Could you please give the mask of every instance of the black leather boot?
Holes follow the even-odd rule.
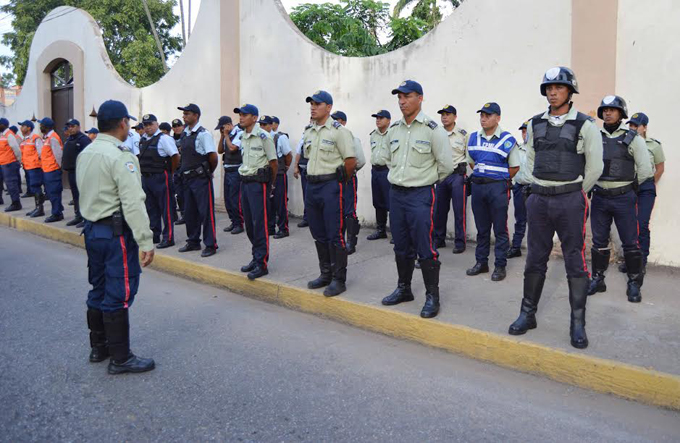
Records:
[[[20,201],[13,201],[10,205],[5,208],[4,212],[11,212],[18,211],[22,209],[22,206]]]
[[[95,363],[103,361],[109,357],[109,353],[107,345],[106,333],[105,331],[102,311],[88,307],[87,314],[87,322],[90,333],[91,352],[89,356],[89,361]]]
[[[133,373],[137,373],[149,371],[155,369],[155,363],[153,359],[137,357],[131,352],[129,342],[129,318],[127,309],[123,309],[108,313],[104,313],[103,317],[107,340],[111,358],[108,368],[109,374]]]
[[[576,348],[581,349],[587,348],[588,344],[588,340],[585,329],[586,322],[585,318],[586,314],[586,306],[587,294],[589,282],[587,277],[579,278],[568,278],[569,292],[569,298],[571,309],[571,316],[570,331],[571,345]]]
[[[434,259],[421,260],[421,269],[426,290],[426,301],[422,309],[420,314],[422,318],[434,318],[438,313],[440,308],[439,295],[439,275],[441,264],[438,260]]]
[[[540,274],[525,274],[523,286],[523,297],[521,305],[520,315],[515,322],[511,324],[508,331],[510,335],[524,335],[528,330],[537,328],[536,314],[537,308],[542,292],[545,280],[545,276]]]
[[[356,252],[356,248],[358,241],[358,235],[360,231],[360,225],[358,220],[353,217],[346,217],[345,221],[347,229],[347,238],[346,249],[349,256]]]
[[[388,214],[386,210],[382,209],[376,209],[376,216],[377,228],[375,232],[367,236],[367,240],[374,240],[387,238],[386,226],[387,222]]]
[[[327,286],[332,282],[332,277],[330,251],[331,245],[327,243],[315,242],[319,264],[320,272],[320,276],[314,280],[308,282],[307,287],[310,289],[316,289]]]
[[[31,212],[30,217],[34,218],[37,217],[41,217],[45,215],[44,210],[45,195],[41,192],[37,193],[34,198],[35,200],[36,208]]]
[[[592,278],[589,284],[587,295],[592,295],[599,292],[605,292],[607,288],[605,282],[605,273],[609,265],[610,254],[610,250],[599,250],[595,248],[591,248],[591,257],[593,273]]]
[[[348,255],[346,249],[339,246],[332,245],[330,249],[330,255],[332,275],[332,281],[326,288],[324,291],[324,295],[328,297],[336,296],[346,291],[346,281],[347,261]]]
[[[396,289],[389,295],[382,300],[382,304],[388,306],[396,305],[404,302],[413,301],[414,297],[411,288],[412,277],[415,265],[414,259],[401,255],[394,255],[398,273],[398,284]]]
[[[624,257],[627,270],[628,279],[627,286],[627,293],[628,301],[632,303],[637,303],[641,302],[641,289],[644,280],[643,261],[643,253],[639,250],[635,250],[633,251],[625,252]]]

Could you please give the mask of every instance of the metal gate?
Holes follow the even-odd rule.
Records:
[[[68,61],[64,60],[54,68],[50,74],[51,80],[51,116],[55,123],[55,130],[64,142],[66,137],[63,130],[65,123],[73,117],[74,113],[74,102],[73,73],[71,64]]]

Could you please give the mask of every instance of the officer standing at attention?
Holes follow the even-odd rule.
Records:
[[[223,191],[226,210],[231,221],[231,225],[224,228],[224,232],[230,232],[234,235],[239,234],[243,232],[243,217],[241,205],[241,177],[238,170],[242,164],[242,156],[241,143],[242,131],[238,126],[234,126],[231,117],[222,115],[219,119],[215,129],[220,131],[221,136],[218,145],[218,154],[222,154],[224,173],[224,178]]]
[[[86,221],[84,230],[85,244],[88,258],[89,282],[92,286],[87,299],[87,318],[91,345],[90,362],[96,363],[111,357],[108,367],[109,374],[135,373],[153,370],[156,365],[152,359],[136,357],[130,350],[129,325],[129,308],[132,304],[138,289],[141,271],[139,253],[141,249],[141,266],[145,267],[153,261],[154,251],[149,221],[144,204],[145,195],[142,189],[138,160],[122,141],[128,137],[130,116],[124,104],[113,99],[103,103],[98,110],[97,117],[100,134],[95,142],[77,157],[77,180],[79,187],[81,212]]]
[[[270,192],[267,200],[268,204],[267,209],[267,215],[268,227],[267,231],[269,236],[274,236],[276,233],[276,217],[274,213],[275,209],[273,209],[274,205],[274,185],[276,178],[274,177],[269,189]],[[259,118],[257,122],[260,128],[266,132],[271,136],[271,130],[273,122],[270,116],[264,115]]]
[[[270,134],[273,138],[278,160],[277,175],[273,187],[272,210],[270,218],[272,224],[275,220],[278,227],[278,231],[274,236],[275,240],[289,236],[288,196],[288,187],[287,172],[292,161],[292,152],[289,139],[288,134],[277,131],[280,124],[280,119],[274,116],[270,118],[272,122]]]
[[[93,127],[86,131],[85,132],[85,133],[91,141],[94,141],[99,133],[99,129]]]
[[[50,118],[44,118],[39,121],[41,133],[43,134],[43,146],[40,154],[42,166],[44,184],[47,196],[51,204],[51,215],[45,219],[45,223],[50,223],[60,221],[64,219],[63,215],[62,194],[63,190],[61,165],[62,161],[62,142],[59,136],[54,130],[54,121]]]
[[[376,231],[367,236],[367,240],[374,240],[387,238],[386,228],[389,209],[390,191],[390,184],[387,178],[389,170],[388,165],[388,161],[390,156],[389,145],[387,135],[391,121],[391,114],[386,110],[381,110],[371,116],[375,118],[376,128],[370,134],[371,160],[371,180],[372,200],[376,215]]]
[[[466,183],[467,167],[467,146],[468,138],[467,131],[457,126],[456,122],[457,116],[457,109],[451,105],[447,105],[437,113],[441,115],[442,125],[447,133],[452,152],[455,169],[453,173],[436,185],[436,197],[434,237],[437,248],[446,247],[445,241],[449,207],[449,203],[452,202],[455,221],[455,240],[453,254],[460,254],[466,250],[466,221],[467,199]]]
[[[41,166],[40,152],[42,151],[42,138],[37,134],[33,134],[34,124],[29,119],[20,123],[20,130],[23,138],[20,144],[23,165],[29,178],[26,183],[30,183],[29,191],[34,195],[35,203],[35,209],[26,214],[27,216],[34,217],[44,216],[44,211],[43,207],[44,199],[44,195],[42,191],[43,181],[43,174]]]
[[[239,169],[242,183],[241,189],[243,210],[247,235],[252,245],[252,259],[250,263],[242,267],[241,271],[247,274],[248,279],[253,280],[268,274],[269,242],[268,202],[271,191],[271,186],[276,176],[278,164],[275,147],[268,130],[261,128],[258,122],[259,111],[257,107],[251,104],[245,104],[233,111],[239,115],[239,123],[244,131],[241,138],[241,146],[243,154],[243,163]]]
[[[492,226],[496,242],[494,250],[495,258],[495,267],[491,277],[492,281],[502,281],[506,276],[507,255],[509,248],[509,238],[507,226],[508,209],[510,197],[510,181],[520,168],[515,139],[509,132],[500,129],[501,109],[497,103],[488,102],[479,111],[482,130],[470,135],[468,145],[468,160],[473,171],[470,179],[472,190],[472,208],[478,233],[477,232],[476,264],[466,271],[467,275],[473,276],[488,272],[488,258],[490,250],[490,238]]]
[[[22,194],[21,171],[22,167],[22,163],[20,161],[20,167],[17,173],[19,190],[20,194],[20,198],[26,198],[33,197],[33,194],[30,193],[30,182],[29,178],[24,168],[24,174],[26,181],[26,193]],[[21,135],[17,126],[13,125],[8,128],[14,134],[18,144],[19,144],[23,141],[23,137]]]
[[[343,195],[345,185],[355,172],[356,162],[354,143],[351,132],[330,117],[333,104],[332,96],[326,91],[320,90],[305,99],[310,104],[312,124],[306,128],[303,138],[303,155],[309,159],[307,171],[308,175],[307,192],[305,200],[310,230],[315,242],[319,263],[320,277],[307,283],[310,290],[325,287],[324,295],[329,297],[338,295],[346,291],[347,253],[343,232],[344,226]]]
[[[358,236],[360,229],[360,224],[356,213],[358,182],[357,173],[366,163],[360,139],[352,134],[356,163],[355,170],[349,181],[345,182],[343,193],[343,198],[344,224],[347,234],[346,248],[349,256],[356,252],[356,246],[358,242]],[[347,117],[345,113],[341,111],[337,111],[331,115],[331,118],[346,127],[347,121]]]
[[[22,209],[20,198],[21,194],[20,189],[20,180],[19,171],[21,168],[21,161],[22,159],[20,146],[14,133],[8,127],[10,122],[5,118],[0,118],[0,167],[12,203],[5,209],[5,212],[17,211]],[[2,198],[2,189],[0,189],[0,201]]]
[[[525,202],[525,188],[531,184],[531,173],[527,170],[526,159],[527,127],[530,121],[525,121],[519,128],[522,134],[522,143],[517,145],[517,152],[520,165],[519,170],[514,176],[512,189],[513,197],[515,222],[512,243],[507,255],[508,259],[522,256],[521,247],[525,235],[527,218]]]
[[[382,300],[382,305],[393,305],[414,300],[411,283],[416,257],[419,261],[426,290],[426,301],[420,314],[424,319],[437,316],[440,307],[439,294],[439,273],[441,265],[432,234],[434,226],[433,214],[436,201],[434,184],[447,177],[454,171],[453,156],[445,131],[422,112],[423,90],[420,84],[408,79],[391,92],[397,95],[403,118],[392,125],[388,133],[390,150],[388,179],[392,186],[390,197],[390,222],[394,243],[395,258],[398,274],[398,285],[394,292]]]
[[[146,195],[145,205],[150,221],[150,226],[153,233],[153,241],[159,249],[167,248],[175,245],[174,236],[174,219],[172,211],[175,206],[173,185],[172,180],[173,173],[179,165],[180,160],[177,148],[172,138],[160,131],[157,117],[152,114],[145,114],[142,121],[145,131],[140,143],[139,161],[142,178],[142,187]]]
[[[639,229],[639,244],[643,254],[643,274],[646,267],[650,248],[650,233],[649,224],[656,197],[656,184],[664,173],[665,157],[661,143],[657,140],[647,136],[647,128],[649,121],[649,117],[642,112],[633,114],[632,118],[628,121],[628,125],[631,130],[635,130],[645,141],[650,158],[654,175],[653,179],[649,179],[639,185],[637,199],[637,214]],[[620,271],[626,273],[627,269],[625,263],[618,267]]]
[[[527,169],[533,177],[529,195],[526,201],[528,224],[528,248],[524,279],[524,291],[519,318],[509,327],[509,335],[521,335],[537,327],[535,316],[545,280],[547,265],[553,246],[553,237],[555,233],[560,237],[569,287],[569,300],[571,308],[570,336],[572,346],[582,349],[589,345],[585,329],[585,312],[588,284],[588,273],[585,257],[585,225],[588,214],[588,202],[586,195],[602,173],[603,165],[602,139],[592,118],[577,111],[571,100],[573,94],[578,92],[577,80],[572,70],[565,67],[554,67],[545,72],[540,88],[541,94],[547,98],[549,109],[545,113],[534,116],[529,123],[527,133]]]
[[[190,104],[185,107],[177,107],[182,111],[185,124],[184,134],[181,140],[181,164],[180,168],[184,189],[184,198],[187,235],[187,244],[180,248],[178,252],[184,252],[200,250],[201,228],[205,247],[200,256],[207,257],[214,255],[217,249],[214,201],[214,193],[212,181],[212,173],[216,169],[218,161],[215,145],[212,135],[199,122],[201,112],[199,107],[194,104]]]
[[[175,225],[181,225],[185,224],[184,215],[184,195],[185,189],[179,169],[173,174],[173,181],[175,189],[177,204],[179,211],[179,218],[175,213],[175,218],[176,220]],[[180,156],[180,165],[181,163],[181,145],[180,141],[184,133],[184,123],[179,119],[174,119],[171,124],[172,132],[172,136],[178,149]]]
[[[627,105],[623,98],[613,95],[604,97],[598,109],[598,117],[604,121],[601,131],[604,151],[604,169],[593,190],[591,217],[591,228],[593,236],[593,246],[591,252],[593,274],[588,291],[589,295],[606,291],[605,274],[609,264],[610,254],[609,244],[612,220],[616,225],[623,248],[628,278],[627,296],[629,302],[637,303],[641,301],[641,288],[644,279],[643,256],[638,241],[637,198],[637,187],[654,176],[645,141],[635,130],[626,128],[623,119],[627,118]]]
[[[81,229],[84,225],[84,221],[79,210],[79,192],[76,180],[76,158],[91,141],[85,134],[81,132],[79,120],[71,119],[66,124],[68,137],[64,144],[63,158],[62,163],[62,168],[67,174],[72,196],[74,203],[75,218],[65,224],[68,226],[75,226]]]
[[[303,144],[304,140],[304,132],[296,148],[296,153],[294,173],[294,177],[301,180],[301,185],[303,197],[303,220],[296,225],[301,228],[308,227],[309,225],[307,218],[306,199],[307,177],[307,167],[309,159],[304,156]],[[311,123],[305,130],[311,126]]]

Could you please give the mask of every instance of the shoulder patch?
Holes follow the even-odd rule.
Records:
[[[591,123],[595,123],[595,118],[591,117],[593,116],[588,116],[587,119],[587,121],[590,121]]]
[[[124,145],[117,145],[118,149],[124,152],[131,152],[131,150],[128,146]]]
[[[130,173],[132,173],[136,172],[136,168],[133,162],[130,161],[125,163],[125,166]]]
[[[372,135],[378,130],[374,129],[375,130],[371,131],[369,135]]]
[[[265,140],[267,137],[265,133],[264,132],[260,132],[259,137],[263,140]]]
[[[434,130],[438,126],[436,122],[432,121],[429,121],[427,124],[428,127]]]
[[[304,129],[305,131],[312,128],[313,127],[313,123],[312,125],[311,123],[307,125]]]
[[[401,123],[401,120],[398,120],[391,125],[390,124],[390,128],[397,126]]]
[[[338,121],[334,121],[332,124],[333,127],[337,129],[339,129],[342,125]]]
[[[463,129],[459,129],[459,133],[463,135],[467,135],[467,131]]]
[[[659,144],[660,144],[662,143],[658,140],[650,137],[649,140],[650,140]]]

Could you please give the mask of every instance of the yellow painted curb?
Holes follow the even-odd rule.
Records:
[[[244,275],[157,253],[152,268],[175,275],[229,290],[294,309],[322,316],[390,336],[409,340],[520,371],[541,375],[560,382],[658,406],[680,410],[680,376],[647,369],[615,361],[565,351],[513,338],[435,320],[426,320],[416,316],[344,299],[340,297],[329,299],[315,292],[266,279],[249,281]],[[0,213],[0,224],[72,245],[84,247],[83,239],[77,233],[60,228]]]

